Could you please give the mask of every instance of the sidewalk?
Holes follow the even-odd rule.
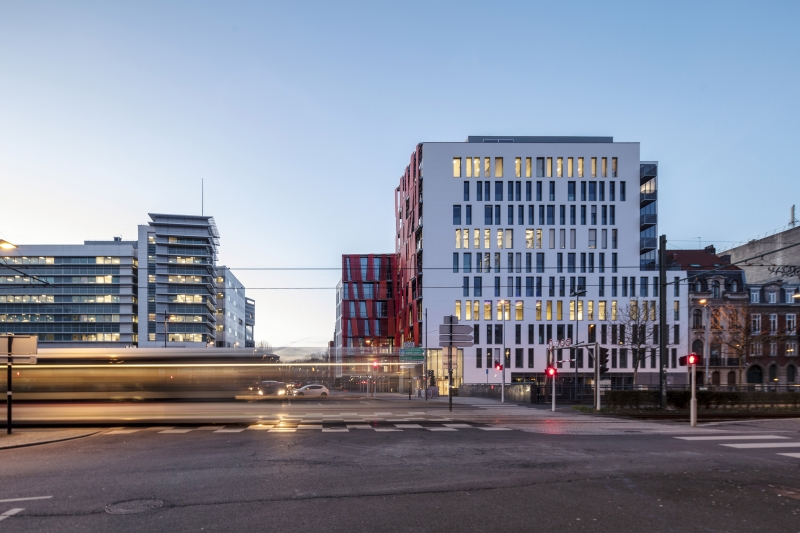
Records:
[[[13,433],[9,436],[3,427],[0,436],[0,450],[17,448],[64,441],[90,436],[98,432],[96,429],[35,429],[25,428],[15,429]]]

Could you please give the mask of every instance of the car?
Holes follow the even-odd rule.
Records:
[[[294,396],[321,397],[327,397],[330,392],[328,388],[323,385],[317,384],[309,384],[292,391]]]
[[[288,394],[286,383],[274,381],[262,381],[248,387],[235,396],[236,399],[245,400],[259,400],[271,398],[275,398],[280,399],[285,398]]]

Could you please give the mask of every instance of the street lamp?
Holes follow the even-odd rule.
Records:
[[[800,299],[800,287],[799,287],[795,289],[792,297],[794,298],[792,299]]]
[[[5,240],[1,239],[0,240],[0,249],[7,250],[17,249],[17,246]]]
[[[570,296],[576,298],[575,302],[575,318],[576,324],[574,344],[578,344],[579,316],[579,298],[586,295],[586,289],[578,289],[571,292]],[[581,348],[576,348],[574,361],[575,369],[575,382],[574,386],[575,394],[575,399],[577,402],[578,392],[578,367],[577,350]]]
[[[506,352],[505,343],[507,332],[505,328],[506,316],[506,304],[508,303],[510,308],[510,301],[505,300],[501,300],[497,302],[501,307],[500,309],[503,322],[503,327],[502,338],[503,342],[502,353],[501,397],[501,403],[504,403],[504,397],[505,375],[506,367],[509,361],[506,360]]]
[[[710,358],[711,352],[709,342],[709,327],[708,306],[709,302],[706,298],[699,300],[699,304],[703,306],[704,334],[704,342],[705,344],[703,357],[705,361],[705,367],[704,384],[709,385],[709,374]]]

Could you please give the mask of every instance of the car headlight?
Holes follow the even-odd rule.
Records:
[[[263,391],[259,390],[258,393],[259,395],[263,395]]]
[[[284,390],[280,390],[279,392],[278,390],[278,395],[283,395],[287,392]]]

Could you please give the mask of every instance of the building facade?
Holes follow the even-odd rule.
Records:
[[[226,268],[220,277],[215,263],[219,237],[213,217],[159,214],[150,214],[151,223],[139,226],[137,241],[87,241],[82,245],[20,245],[14,250],[0,250],[0,332],[38,335],[42,348],[79,347],[212,347],[217,345],[217,330],[220,326],[222,346],[245,346],[248,325],[251,339],[254,325],[255,302],[250,299],[251,314],[247,325],[245,290]],[[230,302],[223,288],[231,282]]]
[[[137,242],[116,239],[112,241],[87,241],[82,245],[21,245],[15,250],[0,250],[0,331],[5,333],[38,335],[41,347],[91,346],[96,347],[119,346],[135,346],[139,343],[138,280],[138,267]]]
[[[506,382],[543,380],[549,340],[570,339],[574,342],[597,342],[609,348],[611,371],[603,377],[615,384],[646,383],[658,383],[657,340],[658,277],[656,272],[658,163],[640,161],[639,143],[615,143],[611,137],[469,137],[466,142],[419,143],[395,191],[397,274],[397,343],[425,344],[424,331],[435,331],[446,315],[454,315],[474,328],[475,346],[458,351],[456,383],[500,383],[502,373],[494,370],[494,362],[505,362]],[[685,379],[685,373],[677,368],[678,350],[686,345],[685,285],[676,272],[668,289],[668,381],[678,383]],[[576,360],[579,384],[593,376],[593,360],[581,349],[557,352],[562,380],[574,380]],[[428,362],[438,379],[443,377],[442,357],[434,350]],[[633,325],[623,319],[638,316]]]
[[[255,321],[255,300],[251,298],[245,298],[245,347],[251,348],[255,347],[254,331]]]

